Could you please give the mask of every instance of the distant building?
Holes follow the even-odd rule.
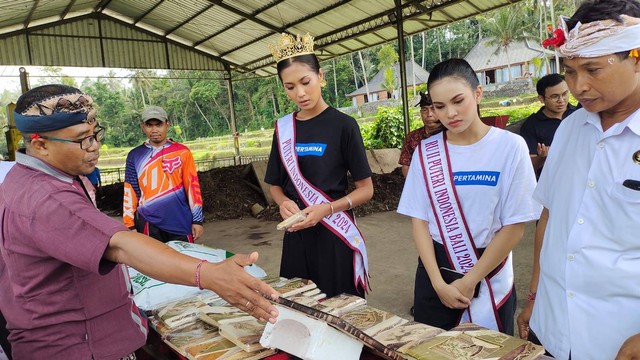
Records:
[[[400,71],[399,63],[396,63],[393,68],[397,79],[397,88],[391,95],[383,86],[385,73],[384,69],[375,74],[368,83],[369,92],[369,96],[367,96],[367,91],[365,86],[362,87],[346,95],[346,97],[350,98],[354,106],[356,106],[371,102],[386,100],[391,98],[398,99],[400,95],[399,90],[401,86],[399,77]],[[409,92],[413,88],[414,82],[411,77],[414,73],[416,87],[422,84],[426,84],[430,73],[413,61],[410,60],[406,62],[407,80],[407,89]]]
[[[488,45],[491,39],[486,38],[480,40],[470,51],[466,56],[465,59],[475,70],[482,85],[505,83],[509,81],[508,72],[508,65],[511,64],[511,79],[519,79],[531,77],[541,77],[547,74],[557,72],[554,60],[554,52],[546,49],[533,40],[513,41],[508,48],[509,60],[508,62],[506,51],[497,44],[492,45]],[[532,60],[536,58],[542,59],[542,66],[537,74]]]

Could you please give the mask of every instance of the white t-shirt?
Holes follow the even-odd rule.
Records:
[[[3,182],[5,177],[11,168],[15,165],[15,161],[0,161],[0,184]]]
[[[623,186],[624,179],[640,180],[640,109],[623,122],[613,126],[603,133],[599,115],[580,109],[564,120],[558,129],[534,195],[550,211],[540,258],[541,272],[531,323],[531,327],[547,350],[559,359],[567,359],[570,352],[573,359],[614,359],[624,340],[640,331],[640,192]]]
[[[481,140],[471,145],[456,145],[448,144],[449,156],[458,198],[476,247],[485,248],[503,226],[538,219],[542,208],[531,198],[536,181],[527,146],[521,137],[508,131],[492,127]],[[419,148],[414,152],[411,164],[417,164],[410,167],[397,211],[402,214],[427,221],[432,238],[437,242],[442,243],[436,220],[431,207],[419,158],[420,154]]]

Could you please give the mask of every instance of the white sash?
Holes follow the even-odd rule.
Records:
[[[446,134],[443,132],[422,141],[420,145],[420,160],[432,209],[434,213],[439,231],[450,263],[458,272],[467,273],[478,261],[477,251],[466,221],[454,184],[446,141]],[[507,299],[511,292],[513,285],[513,270],[511,262],[511,253],[506,260],[495,270],[481,281],[479,296],[472,299],[471,305],[464,311],[460,323],[471,322],[499,332],[502,328],[497,310]]]
[[[297,154],[295,150],[295,127],[293,114],[288,114],[276,122],[276,131],[282,164],[286,170],[298,194],[307,207],[316,204],[328,203],[333,200],[305,179],[299,168]],[[354,282],[357,289],[360,284],[367,293],[368,289],[368,261],[364,238],[351,216],[345,211],[341,211],[321,220],[322,224],[340,238],[350,248],[354,251]]]

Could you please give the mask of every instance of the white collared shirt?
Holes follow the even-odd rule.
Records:
[[[15,161],[8,161],[0,160],[0,184],[3,182],[5,177],[9,171],[15,165]]]
[[[640,150],[640,109],[621,123],[616,124],[603,133],[599,115],[580,109],[564,120],[556,132],[551,150],[533,197],[550,211],[540,258],[541,272],[531,323],[531,327],[547,350],[558,359],[567,359],[570,353],[573,359],[614,359],[625,339],[640,332],[640,192],[621,185],[625,179],[640,180],[640,163],[634,160],[634,154]]]

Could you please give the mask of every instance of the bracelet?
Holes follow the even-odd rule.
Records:
[[[330,210],[331,212],[329,216],[332,216],[334,213],[334,207],[331,202],[328,202],[329,206],[330,206]]]
[[[353,207],[353,203],[351,199],[350,199],[348,195],[346,196],[345,197],[349,205],[348,209],[346,210],[351,210]]]
[[[207,260],[200,260],[197,265],[196,267],[195,274],[195,284],[200,290],[204,290],[203,289],[201,285],[201,278],[200,273],[202,264],[208,262]]]
[[[537,292],[529,292],[527,295],[527,300],[530,302],[535,301]]]

